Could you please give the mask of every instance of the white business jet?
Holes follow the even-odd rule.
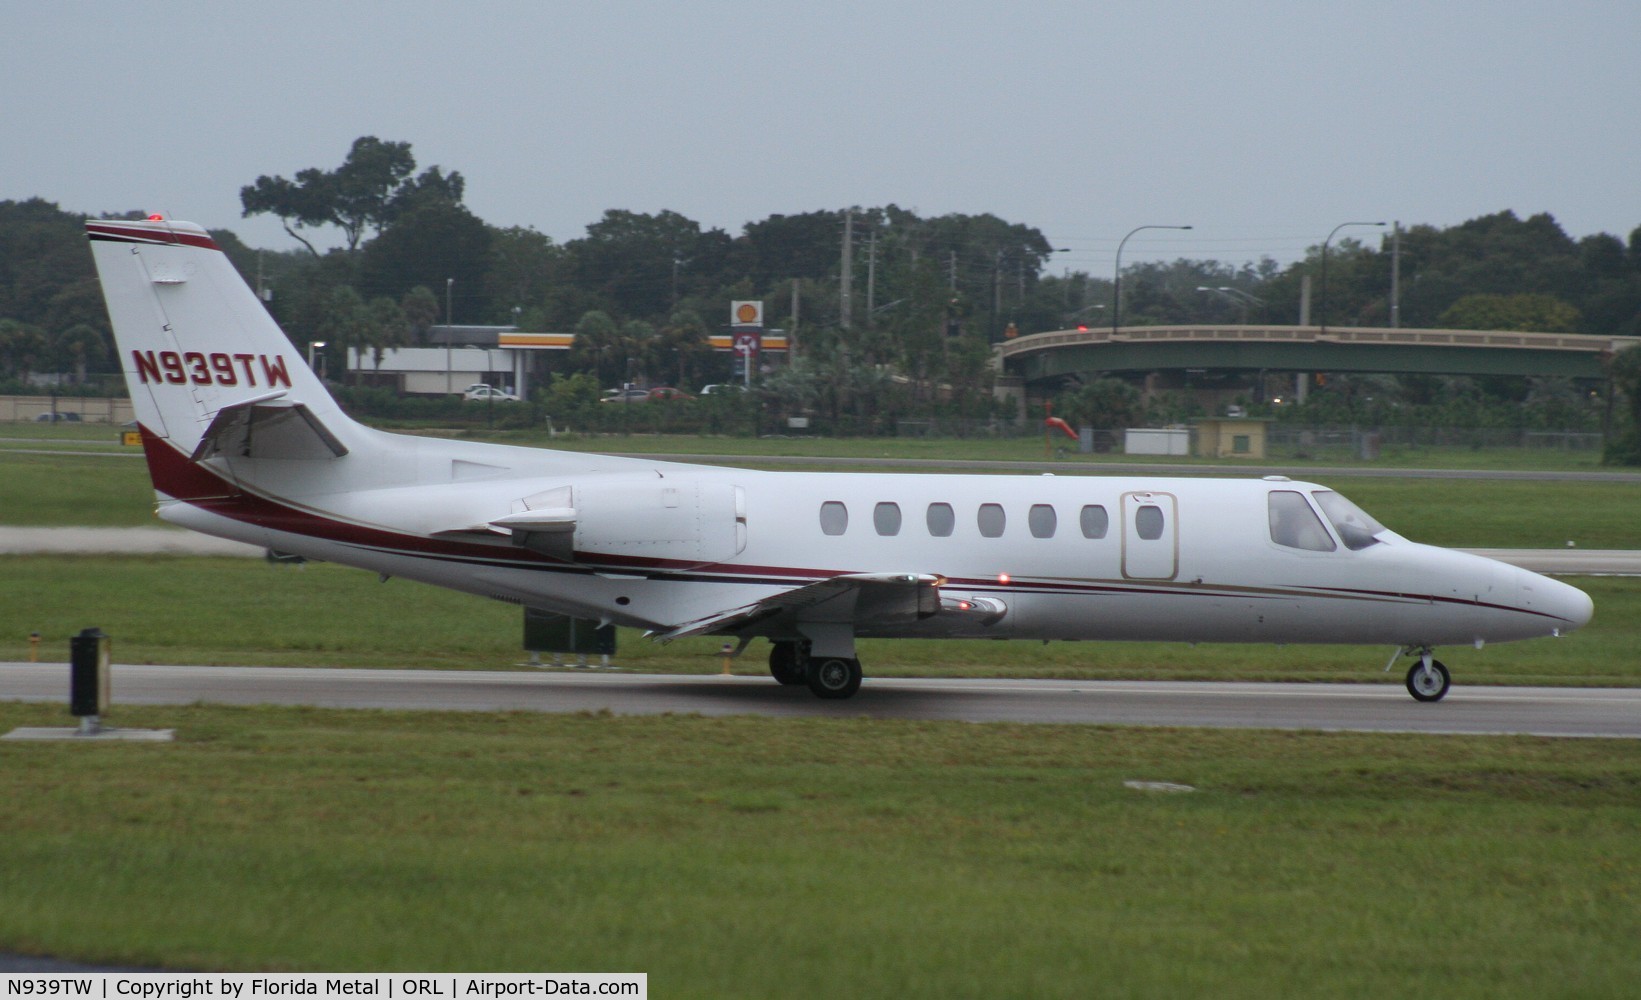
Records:
[[[390,434],[365,427],[345,415],[203,228],[154,216],[146,221],[94,221],[86,224],[163,519],[208,534],[465,591],[588,623],[637,627],[662,640],[702,634],[771,641],[770,671],[781,684],[805,684],[821,698],[848,698],[862,682],[855,641],[861,637],[1386,644],[1413,658],[1406,686],[1419,701],[1441,700],[1451,681],[1433,648],[1565,634],[1589,621],[1593,604],[1582,590],[1496,561],[1407,541],[1330,489],[1277,476],[1261,479],[762,472]]]

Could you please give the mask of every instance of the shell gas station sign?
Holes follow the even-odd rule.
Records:
[[[755,369],[761,345],[763,329],[763,302],[759,300],[731,302],[731,320],[733,352],[738,361],[738,366],[744,379]]]

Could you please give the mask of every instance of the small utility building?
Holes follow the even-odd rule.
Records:
[[[1266,455],[1267,428],[1271,420],[1267,418],[1209,418],[1193,421],[1195,432],[1196,456],[1206,458],[1238,458],[1263,459]]]

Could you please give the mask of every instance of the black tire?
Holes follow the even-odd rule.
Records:
[[[855,659],[829,657],[811,659],[807,675],[808,686],[817,697],[825,699],[846,699],[857,693],[862,681],[862,671],[859,661]]]
[[[799,655],[799,644],[791,641],[773,642],[769,657],[769,665],[771,674],[776,681],[782,685],[792,686],[806,684],[806,671]]]
[[[1447,694],[1451,681],[1448,669],[1439,661],[1432,659],[1427,672],[1422,661],[1416,661],[1407,673],[1406,684],[1407,688],[1412,697],[1421,702],[1438,702]]]

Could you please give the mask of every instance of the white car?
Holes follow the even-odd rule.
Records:
[[[492,400],[500,402],[520,402],[518,395],[481,383],[471,385],[464,392],[463,397],[464,401],[479,401]]]

